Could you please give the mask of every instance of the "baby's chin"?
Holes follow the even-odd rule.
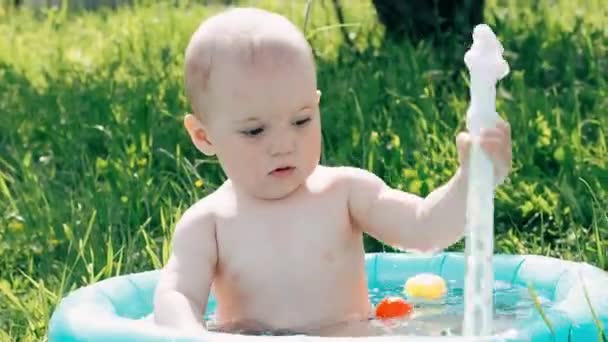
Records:
[[[251,191],[251,195],[259,199],[266,200],[279,200],[284,199],[295,193],[303,185],[303,181],[287,185],[283,185],[269,186],[263,188],[256,191]]]
[[[298,191],[304,184],[306,179],[297,170],[295,174],[284,179],[277,179],[272,176],[269,176],[262,181],[254,185],[252,184],[248,187],[241,188],[248,193],[247,194],[257,199],[271,201],[284,199],[289,197]]]
[[[293,195],[306,186],[307,181],[314,172],[318,164],[312,165],[305,166],[300,166],[294,167],[293,171],[285,173],[275,174],[270,173],[255,180],[251,179],[242,179],[239,183],[239,179],[231,178],[233,185],[246,195],[257,199],[271,201],[285,199]]]

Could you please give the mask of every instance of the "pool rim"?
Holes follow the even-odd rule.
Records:
[[[211,332],[204,336],[191,337],[174,330],[141,324],[142,319],[128,318],[127,314],[133,314],[136,305],[126,305],[120,301],[120,297],[137,294],[140,302],[150,302],[150,298],[141,298],[141,294],[149,293],[159,273],[159,269],[111,277],[73,291],[61,300],[50,318],[48,334],[49,341],[107,341],[140,340],[139,336],[150,338],[144,341],[206,341],[218,339],[225,340],[256,340],[256,336],[249,336]],[[554,328],[558,341],[565,340],[569,337],[574,341],[598,340],[599,330],[591,324],[594,319],[592,313],[584,308],[579,292],[585,285],[592,304],[598,304],[595,313],[604,326],[608,325],[608,291],[601,292],[601,288],[608,288],[608,273],[588,263],[570,261],[544,256],[528,254],[494,254],[493,259],[495,280],[508,280],[513,285],[532,285],[537,292],[548,294],[555,303],[548,314],[550,320],[559,322]],[[464,282],[464,254],[459,252],[443,252],[432,256],[406,253],[366,253],[365,258],[369,289],[379,284],[404,283],[409,276],[427,272],[438,274],[450,281]],[[532,341],[544,341],[550,331],[540,316],[521,329],[530,335]],[[383,341],[404,340],[402,335],[358,338],[368,341]],[[298,340],[331,341],[339,338],[308,336],[297,336]],[[514,341],[519,340],[495,334],[482,340]],[[407,336],[407,340],[424,341],[437,338]],[[442,337],[441,341],[461,341],[461,336]],[[294,336],[271,337],[273,341],[292,340]],[[98,320],[90,319],[92,310],[97,310]],[[123,287],[132,286],[131,293]],[[100,315],[108,319],[99,319]],[[82,327],[87,322],[88,328]],[[211,296],[210,306],[214,300]]]

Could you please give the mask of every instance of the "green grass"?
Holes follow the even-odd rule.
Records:
[[[217,11],[217,7],[153,5],[108,12],[73,14],[58,10],[35,14],[0,11],[0,133],[0,340],[44,341],[48,320],[58,300],[70,290],[110,276],[160,267],[167,258],[171,232],[182,211],[222,182],[223,176],[216,162],[196,152],[180,124],[187,107],[182,85],[183,52],[190,35],[203,17]],[[498,190],[496,200],[496,249],[503,253],[532,253],[588,262],[608,269],[608,85],[608,47],[607,10],[602,1],[585,1],[577,11],[571,1],[540,1],[533,7],[526,1],[493,1],[488,1],[487,18],[504,44],[512,73],[498,85],[498,111],[512,123],[514,162],[510,182]],[[456,166],[454,138],[463,127],[463,119],[468,103],[467,73],[461,58],[468,47],[460,43],[426,44],[384,43],[370,2],[346,1],[346,28],[355,39],[356,52],[344,45],[329,1],[314,1],[307,32],[318,58],[324,129],[324,163],[354,165],[374,171],[392,185],[424,196],[450,177]],[[300,25],[304,25],[304,0],[290,2],[258,1],[261,6],[283,12]],[[368,251],[383,249],[376,241],[366,240]]]

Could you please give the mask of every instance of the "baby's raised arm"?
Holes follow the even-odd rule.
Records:
[[[204,315],[216,266],[217,256],[215,225],[212,213],[196,205],[184,213],[184,214],[177,224],[172,241],[172,250],[170,258],[162,270],[154,299],[154,312],[155,322],[162,325],[195,333],[205,332]]]
[[[467,184],[467,180],[460,168],[449,182],[434,191],[424,198],[392,188],[386,185],[384,181],[372,173],[365,170],[353,168],[343,168],[349,183],[349,208],[351,215],[361,229],[376,238],[388,244],[399,248],[426,251],[445,248],[459,240],[463,235],[465,227]]]

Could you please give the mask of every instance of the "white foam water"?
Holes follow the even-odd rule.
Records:
[[[466,272],[465,278],[463,336],[486,336],[492,334],[493,306],[493,274],[492,259],[494,247],[493,205],[495,180],[492,162],[479,145],[478,139],[481,129],[493,127],[497,124],[499,117],[495,110],[496,82],[509,73],[509,66],[502,57],[503,47],[488,25],[482,24],[476,26],[473,32],[473,45],[463,58],[470,73],[470,102],[466,119],[467,128],[473,139],[470,153],[469,170],[469,183],[467,201],[467,223],[465,241]]]

